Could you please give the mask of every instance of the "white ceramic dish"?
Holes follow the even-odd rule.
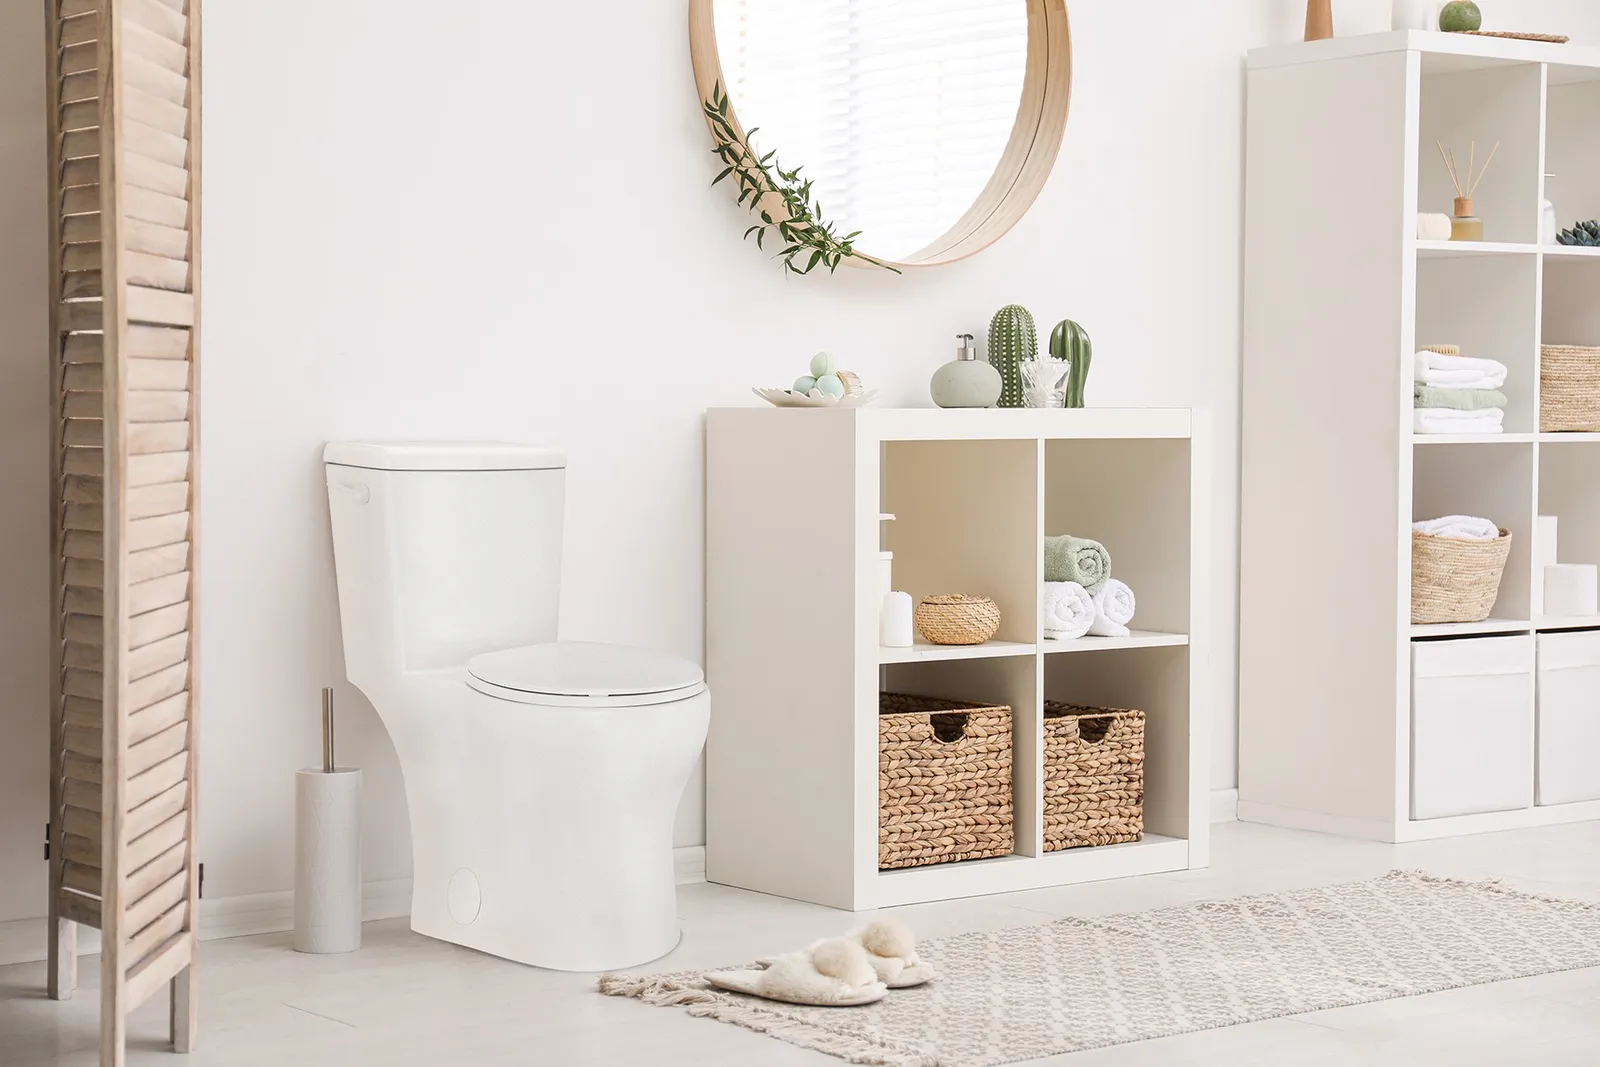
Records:
[[[814,408],[831,408],[835,407],[852,408],[866,405],[876,398],[877,390],[869,388],[860,394],[837,397],[828,396],[816,390],[807,395],[784,389],[752,388],[753,393],[777,407]]]

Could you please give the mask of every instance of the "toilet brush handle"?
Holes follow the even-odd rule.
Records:
[[[323,773],[331,774],[335,772],[333,719],[333,687],[324,687],[322,693]]]

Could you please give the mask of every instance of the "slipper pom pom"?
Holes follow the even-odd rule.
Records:
[[[877,981],[876,973],[861,944],[847,938],[837,937],[818,942],[811,950],[812,965],[819,974],[838,979],[850,987],[863,987]]]
[[[864,928],[859,935],[859,943],[872,955],[909,961],[915,958],[915,938],[911,930],[903,923],[894,919],[877,919]]]

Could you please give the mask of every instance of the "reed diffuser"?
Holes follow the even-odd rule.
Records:
[[[1500,146],[1498,141],[1488,156],[1482,168],[1475,172],[1475,141],[1470,143],[1468,164],[1464,180],[1452,148],[1447,154],[1442,144],[1436,140],[1436,145],[1453,183],[1456,192],[1451,237],[1451,241],[1483,241],[1483,221],[1475,213],[1474,194]]]

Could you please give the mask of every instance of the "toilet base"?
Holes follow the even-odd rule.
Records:
[[[440,690],[414,692],[431,707],[425,715],[399,715],[401,707],[374,702],[390,730],[404,772],[413,841],[412,929],[417,933],[532,966],[574,972],[604,971],[646,964],[673,951],[680,938],[672,839],[676,808],[699,753],[709,717],[709,693],[674,703],[638,708],[552,708],[512,703],[476,692],[458,681]],[[457,714],[441,713],[440,703],[457,703]]]

